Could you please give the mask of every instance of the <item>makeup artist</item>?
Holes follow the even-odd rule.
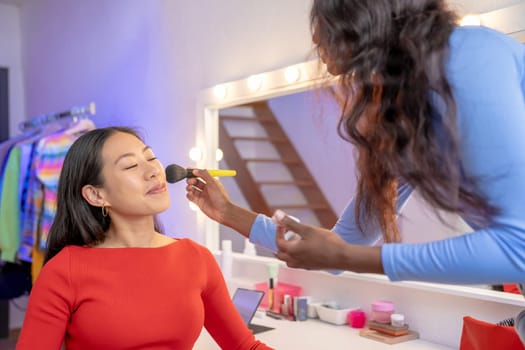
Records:
[[[161,233],[154,216],[169,207],[170,200],[163,166],[134,130],[122,127],[109,127],[90,131],[76,140],[65,157],[58,187],[57,212],[49,234],[45,264],[32,289],[24,321],[16,350],[59,350],[64,342],[65,349],[192,349],[204,326],[222,349],[252,350],[270,348],[256,340],[245,324],[233,304],[218,265],[209,250],[188,239],[173,239]]]
[[[238,231],[253,242],[270,248],[290,267],[310,269],[335,269],[386,274],[391,281],[412,280],[464,284],[524,283],[525,277],[525,50],[523,44],[497,31],[480,26],[459,27],[456,15],[448,9],[445,0],[314,0],[311,11],[311,26],[315,48],[331,74],[340,76],[338,90],[344,103],[338,126],[341,136],[356,147],[358,180],[357,195],[349,204],[331,230],[296,223],[287,216],[278,216],[279,228],[272,219],[240,207],[230,201],[220,183],[202,171],[195,171],[205,182],[188,179],[187,197],[211,218]],[[458,214],[473,228],[473,232],[448,239],[417,244],[402,244],[395,217],[414,189],[436,210]],[[287,229],[296,232],[301,239],[286,240],[283,234]]]

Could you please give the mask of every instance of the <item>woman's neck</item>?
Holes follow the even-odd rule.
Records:
[[[168,240],[172,241],[172,239],[159,233],[154,230],[154,221],[150,220],[130,221],[128,220],[123,223],[113,219],[107,232],[104,241],[97,245],[97,247],[109,247],[113,248],[124,247],[154,247],[166,245]]]

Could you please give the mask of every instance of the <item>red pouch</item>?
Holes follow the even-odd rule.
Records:
[[[459,350],[492,350],[496,349],[515,350],[525,350],[525,348],[516,332],[514,327],[510,326],[501,326],[475,319],[469,316],[465,316],[463,319],[463,326]]]

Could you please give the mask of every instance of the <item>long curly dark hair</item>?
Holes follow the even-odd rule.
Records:
[[[466,177],[461,166],[457,134],[456,104],[445,71],[449,48],[448,40],[457,24],[457,16],[447,8],[444,0],[314,0],[310,18],[313,36],[317,51],[332,73],[339,75],[338,93],[343,97],[342,113],[338,126],[339,134],[358,148],[358,186],[356,200],[356,219],[361,230],[366,232],[366,227],[375,222],[380,225],[385,242],[399,241],[399,234],[395,217],[395,205],[398,181],[406,181],[416,188],[425,200],[435,208],[459,214],[477,223],[486,223],[497,211],[476,188],[477,179]]]

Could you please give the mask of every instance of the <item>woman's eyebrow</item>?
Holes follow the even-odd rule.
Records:
[[[116,164],[123,158],[131,156],[134,156],[135,154],[131,152],[130,152],[120,155],[114,162],[114,164]],[[152,148],[149,146],[145,146],[142,151],[143,153]]]

